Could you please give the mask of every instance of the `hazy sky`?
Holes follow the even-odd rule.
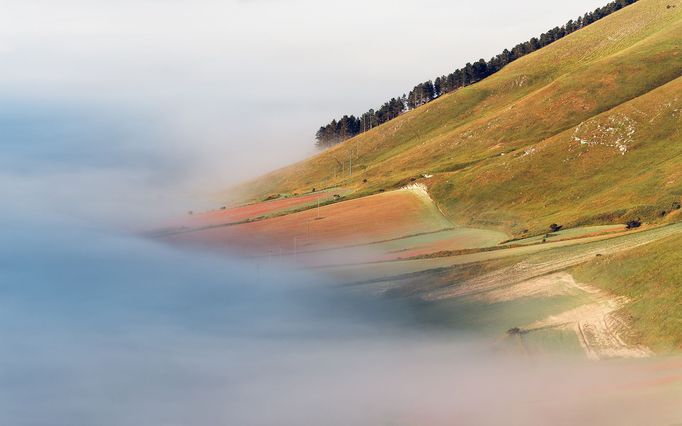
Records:
[[[569,2],[549,2],[540,0],[475,2],[455,0],[389,1],[236,0],[135,0],[104,1],[86,0],[0,0],[0,120],[4,158],[0,166],[23,171],[80,167],[122,165],[145,173],[152,179],[193,191],[199,183],[206,190],[218,189],[240,177],[252,176],[311,154],[315,129],[332,118],[347,113],[360,113],[410,89],[414,84],[452,70],[471,60],[487,57],[602,4],[606,0],[577,0]]]
[[[335,115],[364,111],[426,79],[503,49],[607,1],[544,2],[382,1],[325,1],[0,0],[0,369],[0,425],[111,426],[146,425],[280,425],[453,424],[576,424],[599,423],[672,424],[679,397],[671,393],[641,392],[632,383],[660,383],[658,374],[677,374],[669,369],[635,369],[631,363],[523,363],[500,354],[497,345],[463,338],[472,331],[448,321],[447,334],[433,327],[433,315],[419,316],[418,304],[365,298],[309,273],[292,272],[278,264],[259,265],[240,259],[183,250],[120,232],[119,228],[152,230],[165,224],[158,215],[176,217],[182,209],[196,209],[202,195],[311,153],[315,128]],[[490,405],[491,395],[505,395]]]

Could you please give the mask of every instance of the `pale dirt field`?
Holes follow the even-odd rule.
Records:
[[[620,358],[637,358],[649,356],[653,353],[646,347],[627,344],[625,338],[630,328],[626,321],[618,316],[618,310],[629,302],[626,298],[616,297],[589,285],[577,283],[568,272],[558,272],[487,292],[475,295],[474,299],[492,303],[505,302],[527,297],[542,298],[561,296],[577,296],[585,299],[585,304],[547,317],[521,327],[521,336],[534,331],[551,328],[573,330],[588,358],[593,359]]]
[[[567,273],[561,272],[536,278],[503,288],[496,289],[480,294],[474,295],[471,299],[491,303],[498,303],[512,301],[524,297],[545,298],[550,297],[575,295],[579,292],[575,286],[572,276]]]

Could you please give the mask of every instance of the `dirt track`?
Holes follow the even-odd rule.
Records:
[[[618,316],[617,311],[629,301],[622,297],[614,297],[592,286],[576,283],[570,274],[565,273],[553,274],[553,276],[561,278],[564,283],[569,286],[589,294],[592,301],[578,307],[546,318],[523,327],[524,333],[530,333],[536,330],[551,328],[566,328],[574,331],[587,356],[592,359],[619,358],[636,358],[649,356],[652,352],[646,347],[627,344],[622,337],[629,332],[629,325]]]

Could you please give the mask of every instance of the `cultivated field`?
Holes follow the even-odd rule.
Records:
[[[247,204],[240,206],[228,208],[223,208],[206,212],[193,213],[172,225],[168,228],[199,228],[230,224],[242,222],[249,220],[256,220],[297,210],[316,206],[318,202],[323,203],[333,199],[335,194],[344,193],[341,191],[328,190],[297,196],[283,197],[267,201]]]
[[[636,259],[640,253],[658,253],[661,247],[677,241],[682,233],[682,223],[625,234],[610,234],[441,258],[390,262],[329,268],[329,272],[352,284],[354,288],[378,294],[416,298],[426,301],[425,311],[453,327],[505,336],[508,330],[517,329],[508,337],[520,340],[521,347],[528,352],[542,352],[553,348],[562,352],[581,351],[591,358],[632,357],[648,356],[651,352],[646,345],[670,340],[680,335],[675,318],[660,322],[666,328],[648,337],[645,330],[651,330],[653,318],[634,324],[632,313],[642,316],[644,308],[659,315],[667,311],[675,311],[674,303],[679,303],[681,293],[676,288],[674,282],[678,269],[673,268],[663,275],[667,300],[651,305],[652,294],[647,296],[648,303],[638,302],[642,295],[660,288],[644,282],[648,276],[643,268],[656,266],[632,260],[636,266],[623,268],[614,259]],[[637,287],[628,285],[626,271],[639,271]],[[564,272],[567,268],[577,268],[580,277],[589,277],[587,281],[576,281],[572,275]],[[594,276],[605,268],[611,268],[606,283]],[[668,332],[667,340],[660,337]]]
[[[445,219],[423,191],[416,188],[388,192],[310,209],[305,211],[247,223],[225,226],[216,226],[204,229],[190,230],[166,236],[171,241],[199,244],[216,247],[226,247],[260,255],[271,254],[290,254],[353,245],[361,245],[401,238],[412,235],[435,232],[451,228],[451,223]]]

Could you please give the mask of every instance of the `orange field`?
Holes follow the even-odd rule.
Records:
[[[449,228],[451,224],[443,217],[429,199],[412,191],[402,190],[389,192],[315,208],[305,211],[247,223],[176,233],[164,238],[176,242],[230,248],[256,254],[300,252],[347,245],[364,244]],[[257,204],[250,207],[249,214],[255,211],[264,211],[265,207]]]
[[[193,228],[197,228],[241,222],[291,210],[295,210],[307,206],[315,206],[317,201],[323,202],[333,198],[333,192],[317,192],[304,195],[277,199],[269,201],[201,213],[196,213],[185,218],[176,226]]]

